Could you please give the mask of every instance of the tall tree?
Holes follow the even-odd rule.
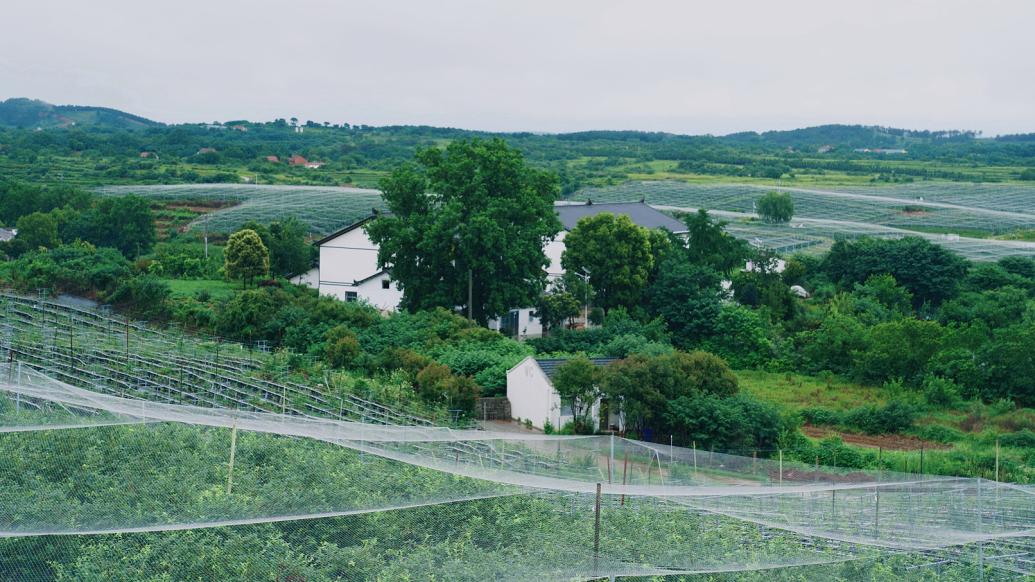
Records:
[[[57,224],[53,217],[50,213],[34,212],[18,219],[16,225],[18,235],[11,243],[12,255],[42,247],[52,249],[59,245]]]
[[[404,293],[403,306],[411,312],[439,306],[451,309],[463,306],[482,325],[514,307],[532,306],[546,285],[544,243],[558,233],[561,227],[552,205],[559,192],[556,176],[527,167],[520,152],[499,139],[455,141],[444,149],[429,148],[416,153],[417,164],[401,167],[380,183],[390,213],[380,216],[366,226],[369,237],[379,247],[378,264],[389,271]]]
[[[575,228],[564,238],[565,250],[562,255],[562,264],[567,273],[580,273],[588,275],[589,282],[596,294],[596,303],[606,311],[619,306],[631,308],[637,305],[653,271],[654,257],[651,251],[651,239],[648,230],[635,224],[628,216],[603,213],[593,216],[581,218]]]
[[[757,213],[767,222],[776,223],[785,223],[790,221],[794,214],[794,205],[790,193],[774,191],[766,194],[757,201],[756,206]]]
[[[736,238],[725,231],[725,222],[714,220],[705,209],[700,209],[697,213],[689,214],[683,218],[688,228],[687,253],[692,263],[709,267],[728,276],[736,269],[742,268],[751,251],[745,241]]]
[[[849,288],[855,283],[864,283],[871,275],[890,274],[902,286],[912,293],[914,305],[918,307],[926,302],[937,304],[956,295],[960,284],[967,272],[968,262],[945,248],[918,237],[907,237],[897,240],[865,238],[854,241],[836,241],[823,261],[822,268],[829,278],[844,288]]]
[[[693,265],[683,257],[668,258],[659,268],[659,277],[646,291],[646,304],[651,315],[662,317],[672,332],[674,343],[684,349],[698,344],[713,333],[715,324],[721,309],[721,299],[720,274],[705,266]]]
[[[265,276],[269,271],[269,252],[259,236],[254,230],[244,229],[236,232],[230,236],[224,251],[225,268],[226,276],[231,279],[240,280],[246,285],[258,277]]]

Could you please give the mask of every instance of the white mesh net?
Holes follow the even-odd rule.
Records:
[[[17,580],[105,579],[458,580],[563,580],[623,577],[885,580],[946,578],[968,581],[1035,574],[1035,488],[983,480],[843,469],[646,443],[611,436],[569,437],[437,427],[418,417],[357,398],[328,402],[319,390],[253,374],[263,363],[228,345],[214,358],[183,349],[176,338],[134,327],[131,349],[113,347],[106,318],[42,302],[10,299],[4,306],[0,412],[0,573]],[[53,340],[74,333],[69,350]]]

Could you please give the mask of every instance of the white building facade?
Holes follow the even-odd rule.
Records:
[[[541,430],[548,424],[558,430],[574,419],[569,403],[564,403],[552,383],[551,378],[556,369],[566,360],[554,359],[536,359],[530,356],[520,362],[507,372],[507,397],[510,402],[512,418],[530,422],[535,427]],[[589,416],[593,426],[600,426],[601,403],[598,399],[590,408]],[[606,365],[614,359],[600,358],[591,360],[596,365]]]
[[[314,270],[299,276],[299,283],[317,287],[321,295],[332,296],[344,301],[365,301],[383,311],[395,311],[402,301],[402,292],[385,271],[378,268],[377,261],[378,247],[370,240],[363,226],[375,217],[371,216],[330,235],[315,243],[319,248],[319,266]]]

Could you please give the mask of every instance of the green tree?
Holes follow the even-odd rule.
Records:
[[[620,414],[624,416],[626,426],[642,432],[651,427],[658,428],[663,427],[661,415],[668,402],[684,397],[692,398],[707,395],[723,398],[735,395],[738,391],[738,380],[722,358],[706,352],[696,351],[692,352],[674,352],[657,356],[636,355],[614,362],[605,368],[599,380],[601,391],[611,405],[620,407]]]
[[[588,275],[589,283],[596,293],[595,303],[606,311],[619,306],[631,309],[637,305],[654,267],[649,232],[636,224],[627,216],[603,213],[582,218],[577,225],[564,239],[565,249],[562,255],[562,264],[567,273],[583,273]]]
[[[926,302],[936,304],[955,296],[968,268],[967,262],[943,247],[918,237],[907,237],[897,240],[866,238],[850,241],[836,241],[823,261],[822,269],[830,279],[844,289],[849,289],[856,283],[864,283],[871,275],[891,274],[897,283],[913,294],[913,303],[916,308]]]
[[[552,378],[552,382],[562,401],[570,404],[573,416],[576,432],[593,432],[595,428],[587,425],[588,417],[593,406],[599,398],[599,375],[597,366],[587,358],[581,356],[569,360],[560,365]]]
[[[583,303],[561,283],[556,285],[548,292],[541,294],[536,303],[536,309],[533,315],[539,319],[543,327],[543,336],[548,335],[550,330],[563,326],[566,322],[570,322],[579,315],[583,307]]]
[[[235,232],[230,236],[224,251],[224,267],[226,275],[229,279],[241,280],[246,286],[256,278],[267,275],[269,271],[269,252],[259,236],[254,230],[246,229]]]
[[[713,220],[706,210],[700,209],[696,213],[685,215],[684,220],[688,228],[688,235],[686,249],[690,261],[695,264],[707,266],[728,276],[736,269],[741,268],[749,255],[749,245],[744,241],[736,238],[725,231],[725,222]]]
[[[381,188],[390,213],[382,215],[366,226],[371,240],[379,246],[378,264],[389,271],[404,293],[403,305],[410,312],[440,306],[451,310],[464,305],[481,325],[516,306],[532,305],[546,285],[544,243],[558,233],[561,227],[552,205],[559,192],[556,176],[527,167],[520,152],[499,139],[454,141],[443,150],[431,148],[416,153],[417,165],[405,165],[382,181]]]
[[[37,249],[41,247],[51,249],[59,245],[57,223],[49,213],[34,212],[18,219],[16,225],[18,233],[15,239],[15,244],[21,252]]]
[[[786,192],[772,191],[759,198],[756,204],[756,210],[758,214],[764,221],[772,223],[784,223],[788,222],[793,218],[794,212],[794,205],[790,194]]]
[[[899,378],[908,383],[916,383],[922,380],[922,373],[931,357],[941,348],[944,330],[937,322],[920,320],[913,318],[905,318],[898,320],[877,324],[868,330],[865,350],[857,354],[855,365],[855,375],[863,381],[879,383],[894,378]]]
[[[659,270],[659,277],[647,290],[645,297],[649,313],[664,320],[672,334],[673,342],[684,349],[696,345],[713,334],[715,322],[721,310],[720,274],[708,267],[690,264],[685,258],[676,256],[666,260]]]
[[[140,196],[129,195],[123,196],[103,197],[97,200],[93,207],[82,212],[68,227],[72,238],[80,238],[99,246],[116,248],[127,257],[136,257],[149,251],[157,239],[153,213],[148,200]]]
[[[279,276],[287,276],[303,273],[309,269],[312,265],[316,248],[308,244],[305,240],[307,229],[303,223],[294,217],[290,217],[285,220],[272,222],[267,226],[253,220],[248,221],[242,225],[240,229],[250,229],[255,231],[269,251],[270,257],[270,270],[272,274]]]

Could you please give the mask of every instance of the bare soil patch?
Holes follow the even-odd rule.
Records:
[[[809,425],[804,425],[801,430],[806,435],[813,438],[824,438],[836,435],[848,444],[873,448],[881,448],[889,450],[903,450],[936,449],[941,450],[950,449],[951,445],[921,439],[915,436],[903,435],[867,435],[844,432],[825,427]]]

